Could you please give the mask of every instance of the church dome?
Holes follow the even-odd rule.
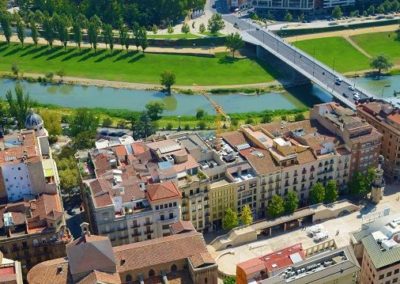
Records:
[[[37,130],[43,127],[43,120],[40,115],[36,114],[33,110],[30,110],[29,114],[27,116],[25,121],[25,125],[26,129],[33,130]]]

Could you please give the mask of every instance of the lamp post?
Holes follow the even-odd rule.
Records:
[[[181,131],[181,117],[182,116],[178,115],[178,131]]]

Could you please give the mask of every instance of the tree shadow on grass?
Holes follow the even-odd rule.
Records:
[[[76,52],[74,52],[70,54],[66,57],[61,60],[62,61],[64,62],[72,59],[73,58],[83,56],[91,51],[91,49],[84,49],[80,50],[73,50]],[[72,50],[74,49],[70,49]]]
[[[20,47],[15,45],[9,47],[13,48],[7,52],[2,56],[9,56],[14,55],[20,51]]]
[[[219,65],[220,64],[232,64],[240,60],[241,59],[230,57],[232,56],[224,56],[222,57],[218,60]]]
[[[82,62],[87,60],[91,58],[99,56],[105,52],[105,50],[103,49],[101,50],[97,50],[99,51],[89,53],[85,55],[85,56],[78,60],[78,62]]]
[[[3,44],[0,44],[0,53],[8,49],[9,46],[5,43],[1,43]]]
[[[130,52],[126,52],[117,57],[114,61],[114,62],[118,62],[119,61],[124,60],[136,54],[138,52],[134,51],[128,51]]]
[[[117,51],[109,52],[106,54],[105,54],[101,57],[95,60],[96,63],[98,63],[110,58],[114,57],[121,53],[121,50],[115,50]]]
[[[133,58],[128,61],[129,63],[133,63],[138,61],[145,57],[146,56],[142,53],[138,54],[136,54]]]
[[[39,53],[32,57],[33,59],[37,59],[44,56],[50,56],[55,53],[59,51],[59,50],[63,48],[62,46],[57,46],[59,47],[54,47],[50,49],[47,49],[43,51],[40,53]]]
[[[71,53],[74,50],[72,49],[66,49],[68,50],[63,49],[63,50],[58,51],[60,52],[55,53],[46,59],[47,61],[55,59],[61,56],[67,55]]]
[[[39,52],[41,52],[45,49],[47,49],[47,46],[43,46],[45,45],[38,47],[33,48],[35,49],[30,48],[25,50],[20,56],[20,57],[24,57],[29,55],[33,55]],[[30,45],[30,47],[34,47],[34,45]]]

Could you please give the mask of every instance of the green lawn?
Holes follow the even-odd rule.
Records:
[[[332,37],[328,38],[324,38],[300,41],[294,43],[294,45],[313,56],[315,51],[315,57],[319,60],[331,67],[340,72],[344,72],[364,70],[370,68],[369,64],[370,60],[356,49],[342,37]]]
[[[392,59],[395,64],[400,64],[400,40],[396,40],[396,33],[392,32],[381,32],[377,33],[364,34],[351,37],[356,43],[368,53],[372,56],[376,56],[380,54],[384,54]]]
[[[150,39],[192,39],[199,38],[199,36],[189,33],[185,34],[153,34],[147,35],[147,38]]]
[[[273,73],[266,65],[258,61],[249,59],[232,59],[224,54],[219,54],[215,57],[157,54],[144,54],[133,51],[129,52],[116,50],[111,54],[109,50],[99,50],[95,53],[88,49],[79,50],[71,47],[65,51],[60,46],[50,49],[46,46],[35,47],[29,44],[23,48],[17,44],[12,44],[8,46],[4,43],[0,43],[0,71],[11,71],[12,64],[17,64],[21,73],[42,73],[55,72],[59,70],[65,70],[66,76],[70,76],[119,81],[149,83],[159,83],[161,73],[165,70],[172,70],[176,75],[176,83],[182,85],[214,85],[245,84],[265,82],[274,80]]]

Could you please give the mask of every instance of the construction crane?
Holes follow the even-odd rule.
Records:
[[[216,134],[215,145],[214,145],[216,150],[219,151],[221,147],[221,143],[222,139],[221,135],[223,130],[223,128],[229,128],[231,124],[231,120],[229,116],[225,112],[222,107],[213,100],[212,99],[206,92],[202,92],[202,94],[211,104],[215,110],[216,114],[215,125],[216,123]],[[222,117],[224,118],[224,122],[222,122]]]

